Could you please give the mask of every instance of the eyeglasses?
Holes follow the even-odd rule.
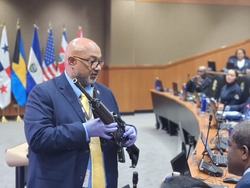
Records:
[[[86,59],[76,56],[74,56],[72,57],[77,58],[83,61],[85,61],[89,63],[90,63],[92,69],[94,69],[98,67],[99,64],[101,66],[99,67],[103,67],[104,64],[104,60],[100,58],[101,59],[89,60],[91,59]]]

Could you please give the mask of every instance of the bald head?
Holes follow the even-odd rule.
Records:
[[[98,50],[101,51],[98,45],[93,41],[87,38],[77,38],[73,40],[68,44],[65,55],[66,55],[66,64],[68,61],[68,57],[73,56],[79,56],[85,53],[88,53],[88,51]]]
[[[98,71],[101,70],[101,66],[92,67],[92,62],[99,62],[99,61],[101,57],[101,51],[98,45],[93,41],[87,38],[77,38],[73,40],[68,44],[65,54],[65,69],[67,74],[71,79],[76,78],[80,81],[82,85],[87,85],[93,83],[96,79],[98,75]]]
[[[201,76],[203,79],[206,75],[206,70],[207,70],[206,66],[200,66],[198,69],[197,74]]]

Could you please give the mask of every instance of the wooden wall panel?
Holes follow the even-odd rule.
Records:
[[[182,84],[187,82],[188,73],[191,76],[196,73],[199,66],[204,65],[206,66],[208,60],[214,60],[216,64],[218,70],[223,68],[225,65],[229,56],[233,55],[238,48],[244,48],[249,55],[250,53],[250,40],[246,40],[238,43],[223,47],[200,54],[184,59],[167,64],[163,65],[127,66],[109,66],[108,68],[109,76],[108,87],[114,92],[118,102],[121,112],[133,112],[137,110],[151,110],[152,108],[151,98],[149,90],[154,87],[154,81],[157,76],[163,81],[163,86],[168,88],[172,88],[172,82],[177,81],[182,77],[178,84],[180,90]],[[119,85],[118,80],[122,81],[123,85],[122,89]],[[131,83],[124,83],[128,81]],[[128,74],[130,75],[128,78]],[[133,99],[130,97],[134,97]],[[132,104],[132,100],[134,103]]]
[[[197,4],[204,4],[221,5],[233,5],[246,6],[250,6],[250,1],[248,0],[136,0],[134,1],[141,2],[157,2],[174,3],[180,3]]]
[[[134,95],[134,91],[133,87],[135,83],[134,77],[135,73],[135,68],[132,66],[122,66],[118,67],[114,66],[112,68],[112,66],[108,68],[109,76],[109,88],[111,89],[115,96],[118,103],[119,109],[121,109],[121,112],[133,112],[135,108],[134,105],[134,99],[135,99]]]

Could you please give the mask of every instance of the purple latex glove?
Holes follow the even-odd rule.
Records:
[[[107,133],[111,133],[116,131],[117,129],[117,123],[113,123],[106,125],[98,118],[94,119],[91,119],[85,123],[85,126],[88,132],[89,137],[101,137],[107,139],[111,139],[112,137],[108,135],[107,134]]]
[[[127,147],[128,147],[134,144],[137,138],[136,135],[136,131],[134,127],[130,126],[127,125],[125,128],[125,134],[124,132],[123,137],[127,137],[129,139],[125,142],[124,146]]]

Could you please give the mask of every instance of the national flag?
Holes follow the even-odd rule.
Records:
[[[65,58],[65,54],[68,43],[67,40],[66,32],[66,28],[65,27],[62,34],[62,38],[60,50],[58,64],[58,75],[62,73],[65,69],[65,64],[64,66]]]
[[[82,27],[80,25],[78,28],[78,32],[77,36],[78,38],[82,38],[83,36]]]
[[[42,66],[43,76],[43,80],[45,81],[49,80],[53,78],[57,75],[56,67],[55,56],[54,47],[53,36],[52,29],[51,27],[48,31],[48,37],[46,46],[44,54],[44,58]]]
[[[18,27],[17,31],[15,47],[14,51],[14,55],[12,64],[11,77],[11,89],[14,96],[19,106],[23,106],[26,102],[27,97],[26,94],[26,66],[24,52],[23,44],[21,34],[20,28]]]
[[[34,29],[32,41],[29,57],[29,59],[27,69],[27,83],[26,87],[27,95],[28,95],[32,88],[37,84],[41,83],[43,80],[42,65],[41,61],[40,48],[38,36],[37,29],[38,29],[36,25],[34,25]]]
[[[0,46],[0,108],[3,109],[10,104],[11,100],[11,88],[10,71],[10,67],[9,50],[7,36],[6,28],[4,25],[2,32],[2,34]]]

